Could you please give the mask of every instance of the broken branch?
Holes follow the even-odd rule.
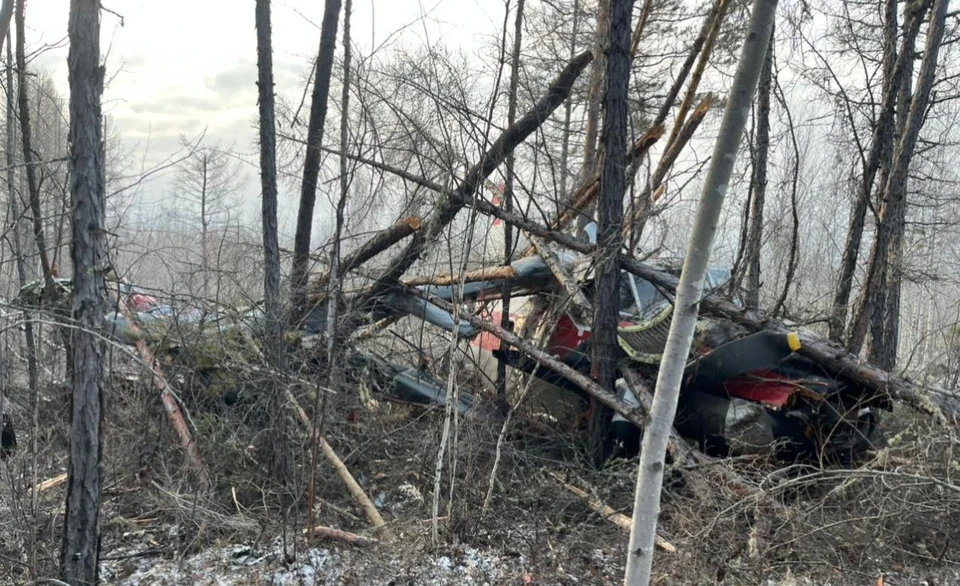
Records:
[[[474,199],[474,195],[482,183],[505,159],[514,149],[545,122],[552,112],[567,99],[575,81],[594,56],[589,52],[584,52],[568,64],[550,86],[546,94],[516,123],[506,128],[478,163],[473,166],[450,197],[444,198],[435,209],[424,230],[417,232],[406,249],[395,258],[390,267],[376,282],[364,300],[368,302],[381,296],[396,285],[401,276],[420,258],[429,243],[433,242],[464,206]]]
[[[618,512],[596,497],[591,495],[585,491],[564,481],[560,476],[552,472],[549,474],[554,477],[559,484],[568,491],[584,500],[589,508],[601,515],[608,521],[620,527],[629,531],[632,525],[632,519],[626,515]],[[656,538],[656,545],[665,551],[675,554],[677,550],[675,546],[665,539],[657,535]]]
[[[400,220],[391,226],[377,233],[359,248],[345,257],[340,262],[340,272],[345,273],[358,267],[420,229],[422,224],[421,218],[417,216],[411,216]],[[320,290],[329,282],[331,274],[328,270],[316,279],[313,286],[315,290]]]
[[[210,485],[210,478],[196,443],[192,437],[185,418],[173,394],[156,358],[144,339],[126,304],[121,300],[118,304],[119,311],[126,321],[131,334],[137,339],[135,347],[140,358],[149,368],[151,373],[151,379],[160,394],[162,402],[172,425],[180,439],[181,445],[197,472],[202,482],[206,485]]]
[[[318,434],[308,416],[292,393],[288,389],[285,394],[289,404],[296,413],[303,426],[308,432],[313,442],[317,442],[324,456],[333,467],[344,483],[353,498],[364,511],[377,533],[384,539],[392,539],[392,536],[382,516],[343,462],[322,436]]]
[[[411,286],[431,285],[438,286],[449,286],[461,283],[479,282],[488,280],[507,279],[513,279],[517,277],[516,270],[510,265],[498,267],[487,267],[474,271],[470,271],[460,275],[447,275],[445,274],[433,276],[415,277],[404,281],[404,285]]]
[[[593,311],[591,303],[586,297],[581,286],[562,266],[558,258],[548,246],[544,238],[534,235],[529,235],[530,241],[553,274],[561,284],[569,297],[575,312],[574,318],[581,323],[586,324],[591,322]]]
[[[378,540],[366,537],[346,531],[340,530],[325,526],[315,526],[309,532],[310,537],[337,541],[360,547],[365,547],[380,544]],[[309,533],[305,528],[304,533]]]

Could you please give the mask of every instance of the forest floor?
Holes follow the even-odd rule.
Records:
[[[374,410],[362,406],[356,393],[340,394],[327,411],[346,416],[329,418],[324,433],[389,524],[395,539],[363,548],[326,540],[308,545],[303,537],[305,503],[302,498],[281,499],[275,483],[265,478],[256,409],[240,416],[231,410],[192,411],[198,439],[215,485],[211,490],[199,491],[150,388],[115,397],[105,453],[106,489],[102,515],[101,583],[123,585],[273,585],[620,584],[629,535],[563,486],[574,485],[621,513],[630,515],[637,460],[615,459],[598,471],[585,463],[577,435],[517,416],[503,445],[490,507],[482,511],[501,425],[465,420],[456,428],[455,459],[445,459],[445,478],[454,462],[454,484],[442,482],[437,543],[432,540],[434,473],[444,414],[382,401]],[[659,532],[677,551],[656,551],[655,584],[794,585],[960,585],[960,493],[951,477],[959,473],[953,433],[932,428],[930,422],[899,409],[883,423],[890,443],[855,472],[788,465],[764,458],[732,459],[724,463],[762,489],[758,495],[745,495],[720,484],[708,469],[672,473],[666,483]],[[35,514],[29,511],[30,458],[23,453],[0,465],[0,518],[13,521],[0,523],[0,584],[24,584],[32,547],[41,576],[55,575],[65,487],[60,483],[40,492]],[[322,462],[318,472],[316,523],[373,538],[371,527],[329,466]],[[65,471],[65,408],[40,426],[37,480],[55,478]],[[296,470],[308,469],[311,455],[302,441],[290,450]],[[291,494],[305,494],[302,476],[294,479]]]

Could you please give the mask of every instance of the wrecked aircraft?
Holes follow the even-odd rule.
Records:
[[[890,399],[842,377],[829,375],[819,365],[797,354],[801,344],[797,334],[766,331],[750,333],[730,321],[701,316],[685,375],[675,426],[678,432],[712,455],[738,455],[773,450],[780,458],[814,457],[844,463],[855,461],[876,444],[881,411],[891,408]],[[506,286],[512,291],[516,310],[510,316],[512,330],[523,338],[537,341],[544,350],[574,370],[589,376],[591,348],[589,321],[565,304],[556,303],[565,294],[547,262],[541,256],[526,256],[490,278],[449,285],[423,285],[395,290],[382,301],[395,314],[413,316],[470,341],[469,352],[481,376],[494,381],[498,361],[507,364],[512,380],[521,385],[531,376],[532,393],[576,416],[596,406],[580,386],[503,343],[500,339],[428,301],[432,298],[459,302],[495,323],[500,323],[499,297]],[[195,331],[238,332],[249,341],[259,329],[263,314],[257,307],[239,312],[163,302],[128,284],[112,287],[114,302],[126,304],[109,312],[104,319],[114,338],[123,343],[169,344],[174,329],[191,328]],[[673,312],[671,298],[649,281],[623,271],[620,284],[621,309],[618,333],[620,358],[651,382],[655,380]],[[397,364],[376,356],[355,352],[349,360],[372,368],[401,400],[442,406],[446,400],[446,385],[421,369]],[[641,430],[621,415],[609,413],[609,440],[628,453],[637,452]],[[579,256],[561,252],[555,257],[568,274],[576,274],[586,299],[592,298],[592,285]],[[301,324],[306,336],[323,333],[326,307],[318,304]],[[709,270],[706,287],[715,296],[729,281],[729,271],[717,268]],[[26,286],[17,301],[25,305],[38,305],[42,297],[42,282]],[[616,389],[621,400],[635,408],[641,404],[622,378]],[[479,401],[463,392],[456,410],[465,415],[476,409]],[[69,281],[57,280],[60,295],[69,289]],[[668,263],[660,268],[679,274],[679,265]]]

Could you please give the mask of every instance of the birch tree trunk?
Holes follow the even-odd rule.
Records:
[[[69,54],[71,181],[72,200],[71,213],[72,240],[70,249],[73,268],[72,311],[76,326],[71,332],[72,399],[69,460],[62,560],[62,577],[68,584],[96,584],[98,579],[99,534],[98,523],[101,500],[101,439],[103,412],[103,345],[100,334],[105,305],[104,271],[108,261],[106,248],[104,151],[102,147],[101,98],[103,89],[104,69],[100,62],[100,0],[71,0],[69,20]]]
[[[298,320],[306,306],[307,283],[310,260],[309,256],[322,145],[332,69],[334,58],[341,0],[326,0],[321,29],[320,47],[318,53],[308,126],[306,151],[301,188],[301,194],[295,236],[291,282],[292,308],[294,320]]]
[[[754,94],[767,51],[775,18],[777,0],[754,0],[751,18],[707,175],[676,295],[674,314],[658,375],[656,390],[647,427],[644,431],[634,504],[633,523],[628,551],[625,580],[628,586],[646,586],[650,581],[667,445],[675,414],[682,376],[691,345],[706,271],[719,217]]]

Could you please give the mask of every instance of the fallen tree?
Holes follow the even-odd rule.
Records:
[[[483,182],[506,158],[513,150],[544,123],[547,119],[569,96],[575,81],[594,57],[590,52],[584,52],[572,60],[551,84],[547,91],[527,113],[514,124],[506,128],[478,162],[474,165],[451,193],[444,193],[445,197],[435,208],[424,229],[417,232],[406,248],[389,263],[389,267],[377,280],[361,302],[361,306],[365,306],[381,297],[397,284],[401,277],[423,254],[431,243],[436,240],[443,230],[466,204],[474,199],[474,195]]]
[[[939,420],[960,424],[960,399],[953,393],[936,389],[926,389],[905,377],[881,369],[862,360],[838,346],[811,333],[800,331],[801,354],[819,364],[831,374],[844,377],[873,391],[903,402],[916,410],[935,417]],[[589,255],[595,253],[595,246],[559,230],[547,227],[518,213],[505,210],[479,197],[449,191],[434,182],[403,170],[366,159],[361,161],[459,201],[464,206],[474,207],[480,213],[502,220],[523,231],[553,242],[573,251]],[[702,309],[705,314],[729,319],[754,331],[766,330],[784,333],[795,330],[782,321],[768,317],[758,310],[748,310],[723,297],[712,295],[701,300]],[[671,294],[675,292],[679,279],[667,271],[627,255],[621,255],[621,266],[625,271],[647,280]]]

